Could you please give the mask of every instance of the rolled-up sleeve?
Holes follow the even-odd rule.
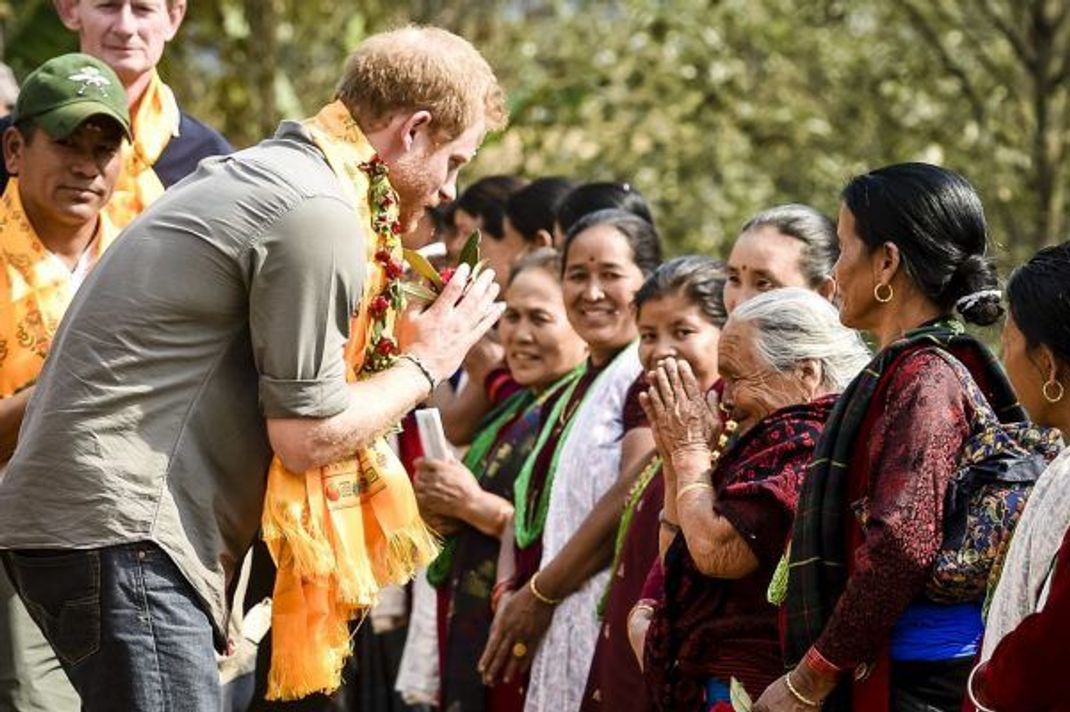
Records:
[[[365,236],[354,210],[337,198],[319,197],[307,199],[278,220],[252,244],[252,269],[249,297],[249,325],[254,358],[259,375],[259,400],[266,418],[308,417],[328,418],[348,408],[350,395],[347,385],[343,350],[350,335],[350,324],[361,297],[365,272]]]

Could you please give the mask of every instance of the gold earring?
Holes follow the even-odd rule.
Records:
[[[882,284],[878,283],[874,288],[873,292],[875,300],[882,304],[890,303],[894,297],[894,288],[889,284]],[[882,296],[881,289],[886,287],[887,291],[886,296]]]
[[[1042,393],[1045,399],[1050,403],[1054,404],[1061,401],[1065,394],[1065,390],[1061,382],[1053,378],[1044,383],[1042,389]],[[1055,389],[1056,395],[1049,394],[1049,389]]]

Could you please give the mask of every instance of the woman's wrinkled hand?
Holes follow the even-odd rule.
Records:
[[[502,680],[507,683],[517,680],[529,668],[536,650],[552,621],[554,608],[538,600],[525,585],[510,595],[503,596],[493,622],[486,647],[477,666],[485,685],[491,686]]]
[[[681,456],[688,457],[698,455],[708,461],[712,446],[721,433],[722,425],[715,401],[711,402],[700,388],[692,370],[685,360],[666,358],[648,376],[652,387],[639,399],[651,423],[660,452],[664,459],[675,461]]]

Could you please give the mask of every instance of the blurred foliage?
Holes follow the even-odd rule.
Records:
[[[364,0],[359,7],[325,0],[191,0],[189,15],[161,70],[189,112],[221,128],[239,146],[269,135],[279,118],[309,115],[330,98],[347,52],[368,33],[409,21],[439,24],[467,36],[486,54],[510,93],[511,128],[488,141],[464,179],[501,172],[631,181],[654,204],[659,225],[673,249],[720,253],[750,214],[777,202],[806,201],[834,215],[839,191],[848,177],[872,167],[905,160],[935,161],[965,173],[981,192],[1004,263],[1020,259],[1042,244],[1067,239],[1070,123],[1070,4],[1060,0],[504,0]],[[46,57],[73,45],[52,14],[50,0],[0,0],[4,55],[20,75]]]

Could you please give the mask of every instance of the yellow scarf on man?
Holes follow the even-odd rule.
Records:
[[[407,472],[381,435],[346,460],[302,473],[289,472],[276,457],[270,468],[262,522],[263,535],[278,568],[272,607],[272,657],[267,696],[271,701],[296,699],[317,692],[331,692],[340,685],[342,665],[351,653],[348,623],[374,605],[381,587],[406,581],[438,554],[438,544],[420,517]],[[385,249],[395,261],[401,259],[400,238],[375,217],[374,188],[365,170],[375,153],[344,105],[336,100],[304,124],[338,176],[367,231],[367,272],[360,306],[351,323],[351,334],[344,353],[350,382],[366,377],[381,360],[370,356],[380,335],[393,336],[395,314],[392,309],[382,321],[369,312],[369,304],[386,289],[389,281],[381,257]],[[396,206],[397,197],[386,183],[390,201]]]
[[[11,177],[0,200],[0,398],[6,398],[35,383],[60,322],[73,297],[70,281],[71,273],[65,264],[48,250],[38,237],[23,209],[20,196],[18,178]],[[101,214],[96,233],[88,249],[94,251],[90,258],[95,262],[117,233],[105,215]]]
[[[175,98],[171,90],[160,78],[154,69],[151,80],[131,117],[132,143],[124,143],[122,151],[123,167],[112,197],[106,209],[112,223],[120,229],[124,228],[146,208],[163,194],[165,189],[153,167],[170,141],[177,133],[180,121],[180,112]]]

